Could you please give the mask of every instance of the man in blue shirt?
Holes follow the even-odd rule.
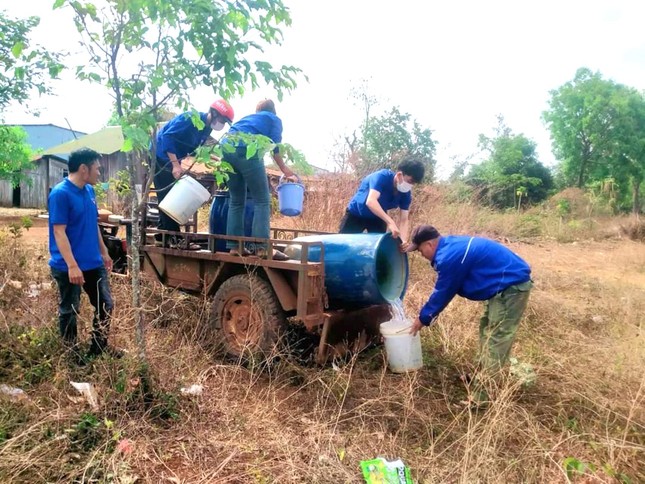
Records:
[[[270,195],[263,153],[256,152],[251,156],[247,156],[247,146],[242,138],[252,135],[261,135],[267,137],[273,144],[282,143],[283,127],[282,121],[277,115],[275,104],[271,99],[264,99],[257,104],[255,113],[244,117],[239,121],[232,125],[222,143],[236,146],[234,150],[224,151],[223,159],[233,167],[234,172],[229,174],[228,184],[230,197],[227,222],[227,235],[236,236],[244,236],[244,216],[246,204],[247,189],[253,195],[254,207],[251,236],[266,239],[270,237]],[[277,145],[271,153],[272,158],[287,179],[295,179],[295,175],[284,161]],[[227,246],[233,255],[250,255],[250,251],[244,248],[240,254],[234,241],[228,241]],[[276,249],[269,257],[278,260],[288,260],[287,255]],[[255,255],[269,256],[261,243],[255,247]]]
[[[409,217],[409,208],[411,204],[411,186],[421,182],[425,173],[425,167],[420,161],[408,159],[399,164],[396,173],[388,169],[383,169],[369,175],[363,179],[356,194],[350,201],[345,214],[340,223],[339,233],[362,233],[363,231],[379,233],[391,232],[394,238],[400,237],[403,242],[407,242]],[[399,225],[387,214],[388,210],[400,208]]]
[[[421,225],[413,230],[411,243],[404,246],[406,252],[417,250],[429,261],[439,275],[430,298],[422,308],[411,330],[415,335],[420,329],[433,323],[441,312],[457,294],[471,300],[485,302],[485,311],[480,321],[480,371],[488,377],[496,375],[508,360],[518,327],[526,307],[532,285],[530,267],[523,259],[506,247],[494,241],[485,238],[465,236],[441,236],[433,226]],[[488,395],[481,385],[480,377],[473,396],[474,403],[482,403],[488,400]]]
[[[59,330],[64,341],[72,351],[77,351],[77,317],[80,307],[81,286],[84,289],[95,309],[89,356],[97,356],[107,350],[107,340],[110,316],[113,306],[108,274],[112,267],[112,261],[103,242],[98,223],[98,211],[93,186],[98,182],[100,174],[99,153],[89,149],[81,149],[70,154],[68,165],[69,176],[53,188],[48,198],[49,218],[49,248],[51,257],[49,264],[60,293],[59,312]],[[116,351],[109,350],[113,356],[119,356]]]
[[[231,123],[234,117],[233,109],[227,101],[221,99],[216,101],[211,105],[208,113],[199,113],[200,118],[204,125],[202,129],[197,128],[192,121],[192,112],[187,112],[175,117],[158,131],[156,139],[156,165],[154,177],[154,182],[158,201],[161,202],[169,191],[176,180],[180,178],[183,173],[181,161],[192,154],[198,147],[206,143],[212,131],[219,131],[223,129],[226,123]],[[160,209],[158,229],[180,232],[179,224]],[[193,247],[185,246],[185,241],[181,241],[184,245],[180,248],[199,248],[199,246]]]

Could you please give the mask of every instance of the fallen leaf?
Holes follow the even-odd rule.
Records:
[[[340,448],[342,449],[338,449],[338,451],[337,451],[340,462],[343,462],[345,457],[346,453],[344,448]]]

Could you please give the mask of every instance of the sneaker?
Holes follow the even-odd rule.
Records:
[[[290,257],[284,253],[278,250],[274,250],[273,253],[272,259],[274,260],[281,261],[285,261],[290,260]],[[267,253],[265,249],[258,249],[255,254],[262,258],[266,257]]]
[[[171,248],[173,248],[183,250],[201,250],[202,248],[200,245],[195,243],[189,242],[185,239],[182,239]]]

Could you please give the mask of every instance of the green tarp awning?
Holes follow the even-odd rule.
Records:
[[[122,131],[120,126],[109,126],[97,132],[83,136],[75,140],[69,141],[45,150],[40,156],[49,155],[66,154],[81,148],[90,148],[102,154],[110,154],[120,150],[124,142]]]

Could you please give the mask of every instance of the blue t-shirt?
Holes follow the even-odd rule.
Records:
[[[373,189],[381,193],[378,200],[380,206],[386,212],[391,209],[398,208],[402,210],[409,210],[411,202],[411,192],[403,193],[399,192],[394,185],[394,178],[396,174],[392,171],[388,169],[382,169],[371,174],[363,179],[356,193],[349,203],[348,207],[348,211],[352,214],[359,217],[376,219],[378,218],[366,205],[367,198],[370,190]]]
[[[162,161],[169,162],[168,152],[175,154],[179,160],[184,158],[195,151],[198,147],[204,144],[212,132],[211,126],[207,123],[207,113],[199,113],[200,118],[205,124],[203,129],[199,130],[194,125],[191,118],[192,112],[187,112],[175,117],[160,129],[157,135],[156,156]]]
[[[531,276],[530,266],[510,249],[499,243],[485,238],[464,236],[445,236],[440,239],[431,265],[438,272],[438,278],[431,296],[420,312],[419,319],[424,324],[430,324],[457,294],[470,300],[481,301],[487,300],[511,286],[528,282]]]
[[[49,196],[48,206],[49,210],[49,248],[51,257],[49,263],[51,267],[66,272],[68,268],[57,246],[53,230],[53,225],[66,225],[65,232],[70,242],[72,253],[79,267],[83,271],[95,269],[104,265],[100,251],[98,236],[98,211],[94,191],[90,185],[80,188],[66,178],[54,187]]]
[[[262,111],[246,116],[231,126],[228,132],[232,134],[236,132],[251,134],[258,134],[266,136],[271,139],[274,143],[281,143],[283,128],[281,119],[271,112],[265,111]]]
[[[282,138],[283,128],[281,119],[271,112],[265,111],[261,111],[256,113],[246,116],[231,126],[227,134],[241,133],[250,134],[257,134],[267,136],[274,143],[282,143]],[[227,143],[232,144],[232,140],[227,140],[226,136],[222,139],[222,143]],[[235,146],[244,146],[244,143],[239,142]],[[275,153],[279,152],[277,147],[274,150]]]

